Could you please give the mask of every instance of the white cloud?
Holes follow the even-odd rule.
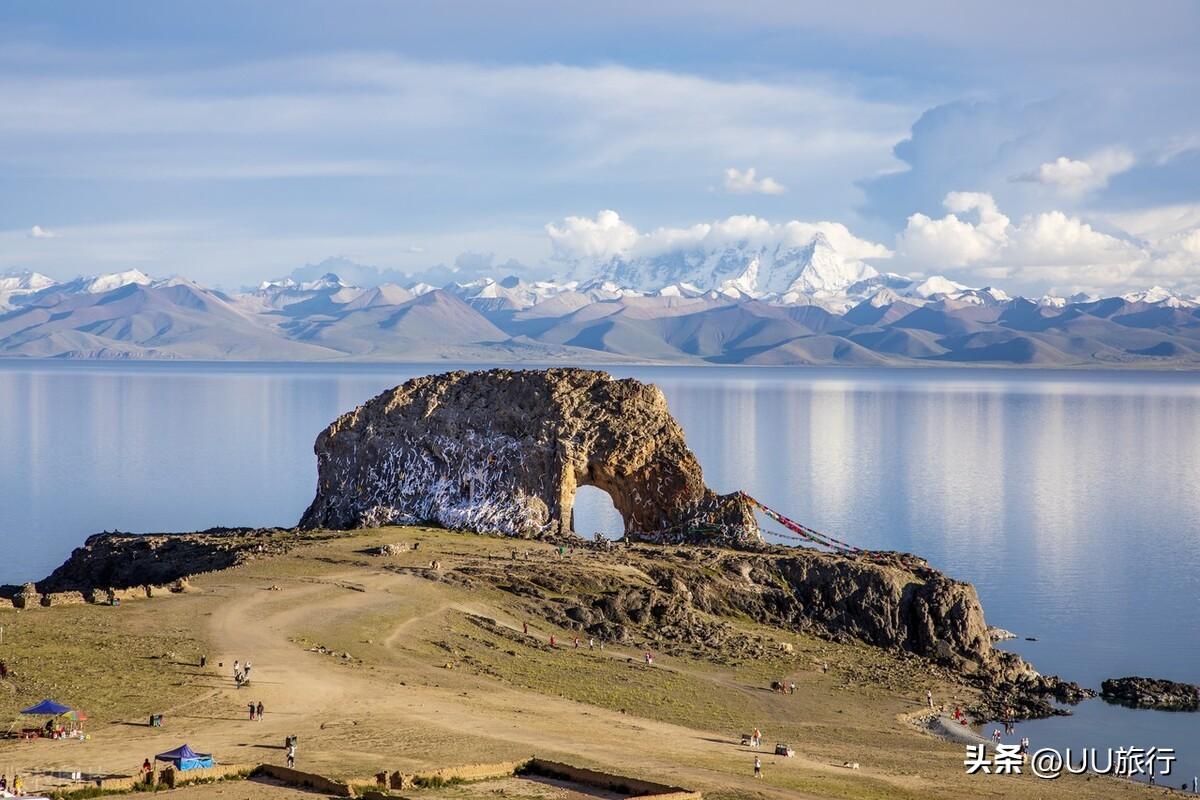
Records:
[[[570,216],[565,219],[560,227],[552,223],[545,226],[554,254],[562,258],[581,258],[602,261],[627,253],[638,241],[640,235],[634,227],[621,220],[617,212],[603,209],[594,220],[584,217]]]
[[[1137,162],[1134,156],[1123,148],[1108,148],[1095,153],[1086,160],[1076,160],[1063,156],[1042,164],[1033,171],[1017,176],[1012,180],[1037,183],[1052,187],[1065,194],[1080,194],[1105,187],[1111,177],[1129,169]]]
[[[33,225],[28,233],[29,238],[42,239],[49,239],[58,237],[57,233],[47,229],[43,228],[39,225]]]
[[[603,262],[615,257],[631,259],[657,256],[668,252],[697,250],[710,251],[742,243],[755,247],[801,247],[811,242],[818,234],[824,236],[841,255],[853,259],[886,259],[892,255],[887,247],[855,236],[844,224],[829,221],[809,222],[794,220],[782,223],[774,223],[752,215],[737,215],[707,223],[699,223],[685,228],[663,227],[644,232],[620,218],[617,212],[605,209],[594,218],[568,217],[560,224],[546,225],[555,259],[562,261],[586,260]]]
[[[966,192],[950,192],[942,202],[950,213],[938,220],[917,212],[909,217],[907,224],[898,241],[899,249],[909,258],[936,268],[951,266],[966,266],[993,259],[1005,245],[1010,222],[1009,218],[1000,213],[993,198],[986,193]],[[957,215],[973,213],[977,216],[977,223],[961,218]]]
[[[759,180],[756,176],[756,168],[750,167],[743,172],[731,167],[725,170],[723,186],[727,192],[739,194],[756,193],[770,195],[777,195],[785,193],[787,188],[771,177],[764,177]]]
[[[1149,240],[1136,240],[1127,230],[1118,236],[1099,230],[1087,221],[1056,209],[1026,216],[1015,224],[997,208],[992,196],[979,193],[949,193],[944,203],[949,213],[937,220],[920,213],[911,216],[904,231],[897,238],[898,263],[914,271],[944,270],[968,279],[1015,282],[1018,289],[1051,286],[1060,291],[1106,291],[1142,287],[1163,281],[1193,292],[1200,282],[1200,226],[1184,229],[1167,226],[1168,233]],[[1174,208],[1168,213],[1131,215],[1127,218],[1149,230],[1163,231],[1163,218],[1189,220],[1193,215]],[[971,212],[977,214],[974,221],[957,216]]]

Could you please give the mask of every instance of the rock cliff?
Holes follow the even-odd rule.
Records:
[[[759,541],[752,510],[737,494],[719,496],[705,485],[700,467],[658,388],[633,380],[617,380],[603,372],[581,369],[457,371],[414,379],[376,397],[337,420],[317,438],[318,490],[300,524],[301,528],[349,528],[431,521],[446,527],[524,537],[556,536],[571,533],[574,497],[578,486],[593,485],[607,492],[624,521],[625,534],[657,541]]]

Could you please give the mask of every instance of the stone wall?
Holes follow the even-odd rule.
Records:
[[[355,794],[351,787],[348,783],[334,780],[314,773],[310,773],[283,766],[271,764],[262,764],[257,768],[256,773],[266,775],[288,784],[312,789],[317,792],[342,797],[351,797]]]
[[[607,791],[612,791],[638,798],[654,798],[654,800],[702,800],[702,793],[654,782],[574,766],[555,761],[533,758],[524,766],[525,771],[551,778],[557,778]]]

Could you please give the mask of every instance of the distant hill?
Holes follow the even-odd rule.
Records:
[[[527,283],[514,277],[434,287],[422,284],[357,287],[331,273],[307,280],[270,281],[240,293],[226,294],[179,277],[159,281],[135,270],[59,283],[33,272],[0,276],[0,356],[51,358],[117,358],[306,361],[345,359],[392,361],[446,360],[491,362],[611,363],[617,361],[775,365],[892,365],[949,364],[1196,368],[1200,367],[1200,301],[1158,288],[1119,297],[1013,298],[995,288],[975,289],[936,276],[921,282],[867,271],[827,253],[828,242],[816,239],[810,246],[771,254],[770,280],[784,291],[761,292],[755,283],[704,289],[696,284],[704,272],[693,263],[685,274],[659,265],[671,283],[651,292],[619,285],[620,265],[596,280]],[[717,263],[729,271],[738,260],[727,252]]]

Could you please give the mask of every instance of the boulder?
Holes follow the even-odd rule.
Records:
[[[414,379],[378,396],[333,422],[317,439],[318,491],[299,526],[339,529],[431,522],[450,528],[517,536],[549,538],[573,533],[572,510],[577,489],[587,484],[608,492],[629,536],[655,541],[760,542],[751,507],[739,494],[719,496],[705,485],[700,467],[659,388],[633,380],[616,380],[604,372],[579,369],[493,370],[473,372],[460,371]]]

